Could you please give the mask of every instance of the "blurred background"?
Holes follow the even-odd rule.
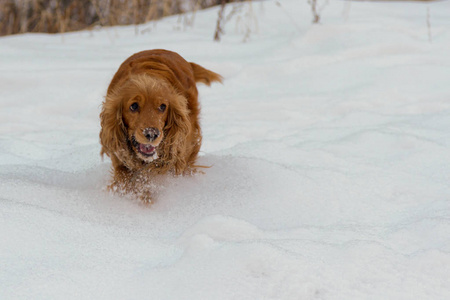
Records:
[[[20,33],[33,32],[59,33],[87,29],[97,26],[109,26],[139,24],[171,15],[194,11],[221,4],[225,5],[230,0],[1,0],[0,5],[0,35],[7,35]]]

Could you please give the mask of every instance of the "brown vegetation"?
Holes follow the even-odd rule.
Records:
[[[189,0],[185,1],[181,0],[0,0],[0,35],[5,35],[29,32],[38,32],[57,33],[91,28],[96,25],[103,26],[112,26],[119,25],[138,24],[158,19],[165,16],[208,7],[221,3],[221,0]]]

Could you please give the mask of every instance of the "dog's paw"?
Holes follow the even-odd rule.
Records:
[[[107,191],[111,193],[117,193],[122,194],[123,192],[123,187],[117,182],[112,182],[111,184],[106,187]]]
[[[140,193],[140,195],[138,197],[141,202],[146,205],[149,206],[153,203],[153,199],[150,192],[148,191],[144,191],[146,192]]]
[[[131,193],[132,196],[141,203],[147,206],[150,206],[154,201],[152,194],[149,190],[142,187],[138,188],[140,189],[134,189]]]
[[[154,202],[153,200],[154,192],[152,188],[155,184],[149,184],[145,181],[139,178],[133,182],[122,182],[115,180],[109,185],[106,188],[108,192],[114,194],[134,200],[146,205],[150,205]]]

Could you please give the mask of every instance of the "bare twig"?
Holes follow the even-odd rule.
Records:
[[[224,14],[226,4],[226,0],[221,0],[221,5],[220,9],[218,13],[218,16],[216,28],[214,38],[215,41],[220,41],[221,35],[223,34],[223,30],[222,25]]]
[[[319,10],[318,12],[317,4],[317,0],[308,0],[308,2],[311,6],[313,17],[313,23],[319,23],[320,19]]]

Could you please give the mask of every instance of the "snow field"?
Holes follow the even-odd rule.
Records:
[[[450,2],[377,3],[332,1],[322,10],[322,24],[313,27],[307,2],[285,1],[244,4],[238,15],[227,23],[221,43],[211,42],[218,8],[197,12],[193,27],[185,27],[174,17],[136,27],[120,27],[57,35],[31,34],[0,38],[0,257],[0,299],[448,299],[450,295],[450,204],[449,79],[450,71]],[[110,80],[121,62],[136,51],[161,47],[179,52],[183,56],[225,76],[224,85],[199,86],[204,138],[199,164],[213,166],[192,177],[166,178],[156,185],[156,204],[146,207],[134,199],[112,195],[104,191],[110,177],[110,160],[100,161],[98,137],[100,105]],[[426,19],[427,7],[430,11],[432,43],[429,39]],[[242,42],[250,28],[249,40]]]

